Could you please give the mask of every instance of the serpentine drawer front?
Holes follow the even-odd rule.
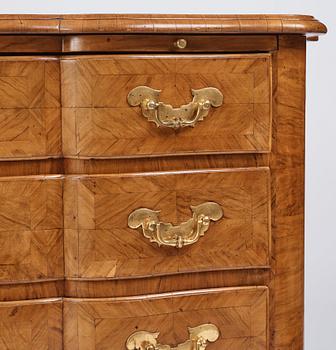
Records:
[[[237,55],[194,55],[182,56],[174,55],[96,56],[70,57],[62,60],[63,116],[63,141],[65,157],[123,157],[179,154],[265,152],[270,152],[271,99],[271,54],[241,54]]]
[[[286,15],[0,15],[0,350],[303,350],[304,210],[304,153],[306,42],[326,32],[326,27],[311,16]]]
[[[229,349],[250,350],[254,349],[267,350],[268,291],[266,287],[248,287],[246,288],[225,288],[192,292],[170,293],[148,297],[136,297],[108,299],[66,299],[64,303],[64,323],[65,327],[64,342],[64,350],[80,349],[87,349],[94,350],[98,349],[147,350],[155,349],[162,350],[218,350]],[[197,347],[196,342],[202,338],[204,346]]]
[[[207,270],[261,267],[269,267],[270,211],[269,170],[264,168],[249,168],[177,173],[114,175],[71,176],[66,179],[64,196],[65,214],[65,239],[67,248],[66,265],[66,273],[67,277],[95,278],[137,277]],[[160,242],[156,237],[161,235],[167,242]],[[192,244],[184,241],[184,237],[191,238]],[[207,229],[197,237],[197,230]]]

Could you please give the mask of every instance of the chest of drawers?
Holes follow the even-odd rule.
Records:
[[[317,39],[327,28],[311,16],[269,15],[172,16],[156,15],[107,15],[21,16],[0,16],[0,350],[206,350],[303,350],[304,150],[305,80],[306,41]]]

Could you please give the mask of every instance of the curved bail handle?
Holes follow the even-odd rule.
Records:
[[[208,114],[211,107],[218,107],[222,105],[223,101],[223,94],[216,88],[212,87],[208,87],[196,90],[192,89],[193,100],[188,105],[183,105],[179,108],[175,108],[170,105],[159,101],[159,97],[161,90],[157,90],[144,86],[138,86],[130,91],[127,97],[128,103],[132,106],[141,106],[143,116],[150,121],[155,123],[158,127],[167,127],[176,129],[189,126],[194,127],[198,121],[203,120]]]
[[[189,339],[183,343],[176,346],[177,347],[172,347],[168,345],[163,345],[158,343],[159,332],[154,333],[145,331],[139,331],[134,333],[130,335],[126,342],[126,349],[129,350],[205,350],[209,342],[212,343],[218,340],[220,333],[217,327],[213,324],[203,324],[193,328],[188,327],[189,335]]]
[[[133,229],[137,229],[141,227],[144,237],[155,243],[159,246],[169,246],[179,248],[196,243],[205,233],[209,228],[211,221],[219,221],[223,216],[223,209],[217,202],[206,202],[196,206],[190,206],[193,214],[189,220],[176,226],[170,223],[161,222],[159,217],[160,211],[156,211],[146,208],[140,208],[133,211],[128,218],[128,226]]]

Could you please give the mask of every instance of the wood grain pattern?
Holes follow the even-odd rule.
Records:
[[[43,299],[39,300],[14,302],[0,302],[0,349],[3,350],[62,350],[62,303],[61,299]]]
[[[273,280],[271,284],[271,327],[272,331],[271,344],[271,349],[284,350],[303,350],[304,268],[304,149],[305,83],[305,40],[299,36],[285,36],[280,38],[280,49],[275,57],[276,65],[276,83],[274,113],[273,139],[274,139],[270,164],[272,171],[272,187],[273,197],[272,204],[273,262],[272,261]]]
[[[62,191],[62,179],[58,176],[39,176],[33,177],[0,178],[0,283],[14,281],[62,278],[64,273],[63,266],[63,238]]]
[[[59,278],[57,279],[44,280],[26,281],[22,281],[22,283],[15,281],[8,283],[0,283],[0,301],[17,301],[27,299],[51,298],[56,297],[62,297],[65,295],[64,288],[64,278]]]
[[[313,16],[301,15],[260,14],[228,15],[193,15],[173,14],[169,15],[159,14],[107,14],[77,15],[0,15],[0,33],[53,33],[55,34],[64,33],[175,33],[255,33],[310,34],[317,35],[315,34],[326,33],[327,29],[325,25],[317,20]]]
[[[77,57],[62,60],[63,150],[65,157],[123,157],[179,154],[265,152],[270,151],[270,133],[271,115],[270,110],[271,86],[270,82],[271,66],[269,54],[257,54],[253,55],[214,55],[210,57],[205,55],[179,56],[175,55],[109,56]],[[217,87],[224,95],[223,105],[210,111],[209,115],[194,128],[186,128],[177,131],[169,128],[159,128],[142,116],[140,107],[129,107],[126,97],[133,88],[142,85],[146,85],[156,89],[161,89],[160,100],[174,106],[180,106],[191,101],[191,90],[207,87]]]
[[[146,276],[208,270],[261,267],[268,266],[270,230],[269,209],[269,171],[265,168],[257,169],[240,169],[176,173],[146,174],[111,176],[75,176],[66,178],[64,200],[66,277],[103,278]],[[128,228],[127,223],[128,215],[137,208],[145,207],[155,210],[161,210],[161,221],[178,224],[191,218],[190,206],[213,200],[223,208],[224,218],[212,224],[205,236],[195,244],[179,250],[169,247],[159,247],[143,237],[142,232]]]
[[[136,330],[160,331],[160,342],[175,345],[187,339],[187,327],[213,321],[221,329],[221,339],[208,347],[215,350],[303,350],[304,226],[304,153],[305,43],[308,36],[315,40],[327,28],[311,16],[265,15],[0,15],[0,64],[0,350],[82,350],[123,349],[127,337]],[[127,92],[141,84],[162,89],[162,101],[178,106],[191,101],[190,89],[212,85],[224,92],[224,107],[215,110],[195,128],[177,132],[157,128],[146,121],[138,108],[130,108],[126,102]],[[138,231],[127,228],[127,216],[134,209],[145,206],[161,210],[162,219],[176,224],[190,218],[190,205],[209,200],[219,202],[225,211],[223,220],[215,223],[196,245],[177,251],[152,245]],[[181,36],[189,38],[189,51],[178,52],[172,41]],[[87,52],[98,49],[100,54],[73,56],[70,51]],[[51,52],[55,49],[58,54],[27,56],[27,52]],[[221,54],[214,51],[234,49],[241,54]],[[64,298],[64,347],[62,337]],[[125,54],[110,54],[126,48]],[[164,50],[154,55],[150,50]],[[18,56],[7,56],[11,52],[17,52]]]
[[[228,270],[198,272],[140,278],[114,279],[110,279],[102,278],[98,279],[72,278],[65,278],[64,294],[66,297],[79,298],[97,298],[120,297],[130,295],[134,296],[137,295],[156,294],[170,292],[204,289],[223,287],[260,286],[268,285],[270,281],[270,271],[268,268],[264,269],[256,269]]]
[[[4,34],[10,33],[13,34],[18,33],[23,34],[27,34],[31,33],[34,34],[55,33],[59,33],[60,29],[60,17],[55,15],[53,16],[49,15],[0,15],[0,32]]]
[[[0,164],[0,177],[25,176],[37,175],[54,174],[64,174],[64,163],[62,158],[52,158],[48,159],[41,159],[17,160],[8,160],[6,161],[2,160]]]
[[[184,49],[179,49],[176,45],[176,41],[181,38],[181,34],[177,35],[169,34],[107,34],[103,34],[98,36],[93,34],[69,35],[33,35],[1,35],[0,46],[0,52],[6,54],[27,54],[31,53],[50,54],[65,54],[77,52],[85,53],[86,52],[135,52],[139,53],[144,52],[204,52],[208,51],[215,52],[265,52],[277,50],[278,45],[277,40],[277,35],[212,35],[197,35],[183,34],[183,38],[187,40],[187,47]]]
[[[0,42],[0,53],[15,53],[19,54],[28,53],[51,53],[62,52],[62,43],[63,39],[61,36],[43,35],[26,35],[22,36],[14,35],[1,35]]]
[[[107,159],[64,159],[64,172],[67,174],[119,174],[137,172],[175,171],[182,170],[195,170],[223,168],[258,167],[269,166],[269,153],[261,154],[233,154],[219,155],[177,156],[163,157],[141,158]]]
[[[142,33],[146,32],[157,33],[246,33],[293,33],[297,34],[322,33],[326,32],[326,26],[311,16],[283,15],[179,15],[164,15],[154,14],[150,15],[136,14],[126,14],[114,15],[109,14],[105,15],[101,15],[67,16],[60,22],[60,31],[66,33],[74,32],[81,33],[113,32],[120,33],[124,32],[129,33]]]
[[[1,131],[0,138],[0,160],[7,159],[53,157],[61,156],[61,130],[60,95],[60,77],[59,62],[57,58],[37,57],[0,57],[0,127]]]
[[[241,350],[267,350],[267,287],[252,287],[247,288],[218,289],[179,293],[173,293],[156,296],[98,300],[86,299],[65,299],[64,306],[64,349],[91,350],[116,349],[123,349],[128,336],[139,330],[147,330],[151,332],[160,332],[160,343],[173,346],[183,342],[188,339],[188,327],[194,327],[207,322],[217,325],[220,331],[220,338],[209,346],[212,350],[234,349]]]
[[[106,35],[102,34],[98,36],[93,34],[67,35],[63,37],[63,46],[62,50],[64,53],[83,52],[145,52],[204,52],[208,51],[215,52],[267,52],[277,50],[278,46],[276,35],[207,35],[194,35],[184,34],[183,37],[187,42],[187,46],[183,49],[179,49],[176,44],[177,40],[181,38],[181,34],[119,34]]]

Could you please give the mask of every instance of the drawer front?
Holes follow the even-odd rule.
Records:
[[[0,302],[0,350],[59,350],[63,349],[62,344],[62,301],[58,299],[43,299],[17,302]]]
[[[0,127],[1,131],[0,138],[0,159],[40,158],[61,156],[62,151],[61,132],[60,91],[60,73],[59,60],[54,58],[32,57],[0,57]]]
[[[268,168],[254,168],[174,173],[115,175],[69,176],[66,180],[64,198],[65,221],[66,277],[103,278],[136,277],[223,269],[265,267],[269,265],[270,210],[269,173]],[[158,230],[151,231],[145,224],[153,219]]]
[[[82,56],[62,60],[62,68],[63,142],[64,155],[70,157],[118,157],[185,154],[235,153],[252,152],[270,152],[271,99],[271,54],[243,54],[238,55],[147,55]],[[212,101],[208,107],[198,109],[198,104],[189,104],[193,100],[192,91],[211,87],[219,90],[210,98],[207,91],[198,92],[200,99]],[[156,102],[162,102],[158,108],[150,111],[142,108],[148,99],[148,88],[162,90],[156,97]],[[181,123],[175,127],[167,126],[167,119],[171,122],[173,117]],[[199,117],[199,120],[190,127],[185,124]],[[140,86],[146,86],[146,90],[132,90]],[[224,97],[221,102],[217,95],[218,91]],[[158,119],[166,123],[157,127]],[[128,100],[128,94],[132,91],[132,98]]]
[[[238,350],[267,350],[267,318],[268,292],[266,287],[253,287],[249,288],[237,288],[206,290],[195,292],[185,292],[135,298],[103,299],[71,299],[65,300],[64,311],[65,330],[64,339],[64,349],[102,350],[119,349],[147,349],[140,340],[146,336],[150,344],[155,344],[157,350],[197,349],[190,340],[190,332],[194,332],[194,339],[201,334],[206,341],[206,349],[213,350],[233,349]],[[202,332],[200,325],[205,325]]]
[[[62,178],[55,176],[20,177],[0,178],[0,284],[4,282],[58,278],[63,278],[63,226],[62,203]]]

